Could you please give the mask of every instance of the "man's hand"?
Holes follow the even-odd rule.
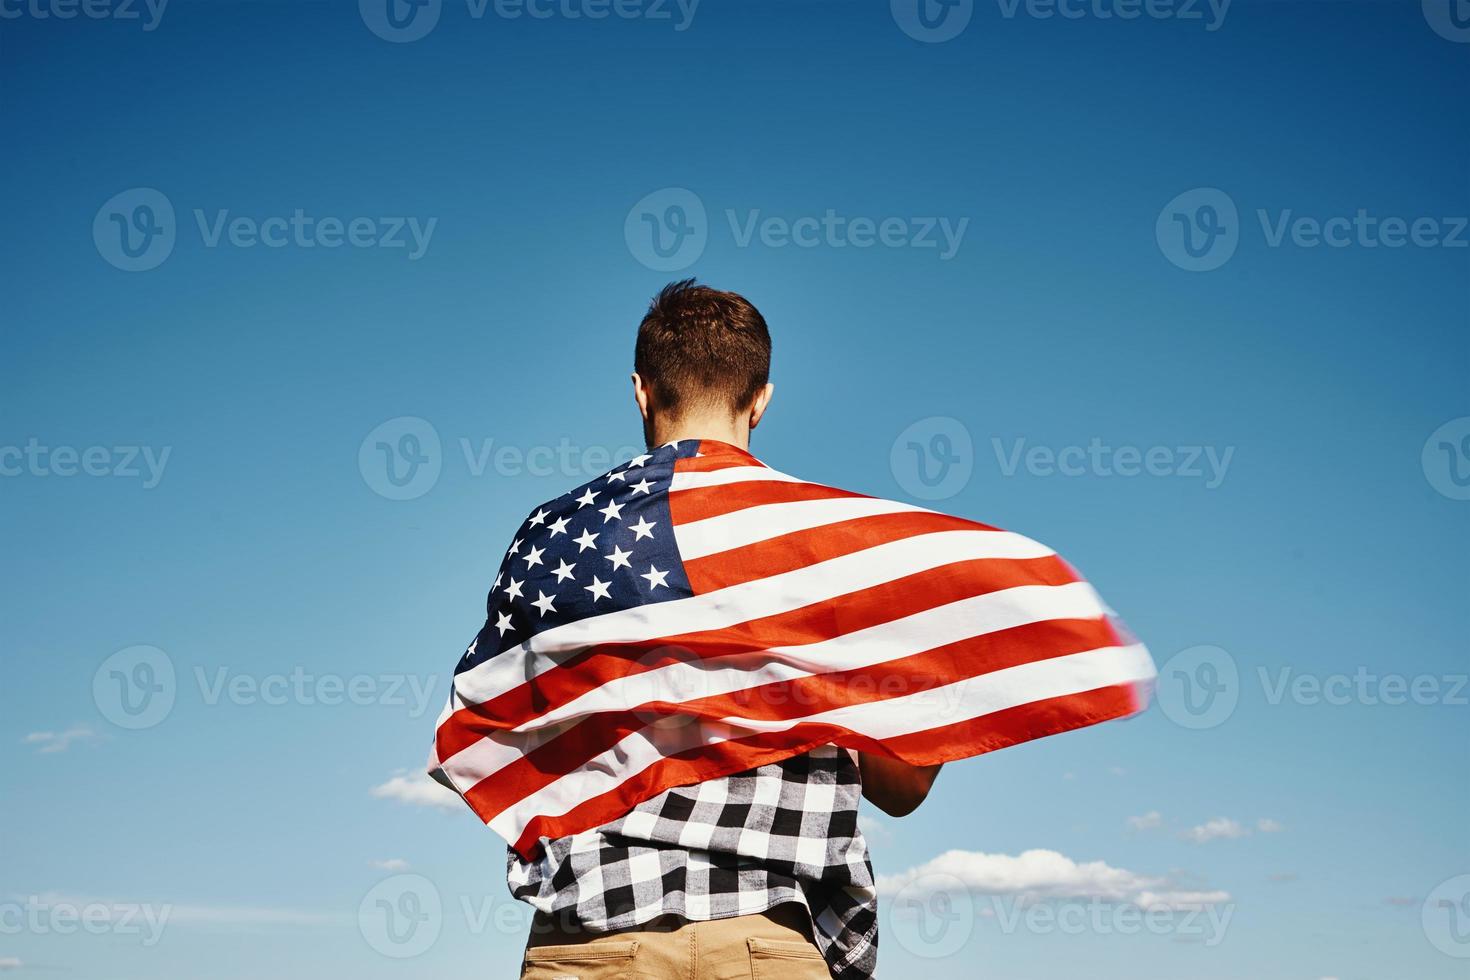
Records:
[[[942,764],[927,766],[914,766],[891,758],[858,752],[862,785],[862,795],[889,816],[901,817],[913,812],[926,797],[935,780]]]

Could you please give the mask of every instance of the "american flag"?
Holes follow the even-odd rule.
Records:
[[[603,825],[667,789],[736,773],[832,744],[928,766],[1136,713],[1146,705],[1156,672],[1146,649],[1129,636],[1092,588],[1051,550],[1023,536],[915,506],[808,483],[776,471],[735,446],[707,440],[666,444],[536,509],[523,523],[503,560],[487,601],[487,621],[457,666],[448,705],[438,721],[429,771],[459,793],[478,816],[529,860],[550,840]]]

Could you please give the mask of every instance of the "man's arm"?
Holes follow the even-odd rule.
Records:
[[[862,785],[862,795],[889,816],[902,817],[914,811],[928,794],[942,765],[916,766],[883,756],[858,752]]]

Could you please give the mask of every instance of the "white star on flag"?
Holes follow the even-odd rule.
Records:
[[[531,603],[541,610],[542,615],[554,611],[554,596],[548,596],[538,590],[539,599]]]
[[[632,568],[628,560],[632,552],[625,552],[615,546],[611,555],[605,556],[608,560],[612,561],[614,570],[620,567]]]
[[[639,576],[648,580],[650,585],[650,590],[659,586],[667,587],[666,577],[670,573],[667,571],[659,571],[650,564],[650,571]]]
[[[598,599],[610,597],[608,589],[611,583],[605,583],[601,581],[594,575],[591,585],[582,587],[586,590],[593,593],[593,600],[594,604]]]
[[[635,542],[646,537],[652,538],[652,529],[658,522],[648,522],[645,517],[640,517],[638,524],[629,527],[636,533]]]

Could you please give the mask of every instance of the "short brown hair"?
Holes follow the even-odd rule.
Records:
[[[639,328],[635,350],[635,368],[649,390],[654,407],[676,416],[689,406],[717,408],[728,407],[733,415],[748,407],[768,381],[772,345],[765,320],[752,304],[736,293],[716,290],[689,279],[668,284],[653,300]]]

